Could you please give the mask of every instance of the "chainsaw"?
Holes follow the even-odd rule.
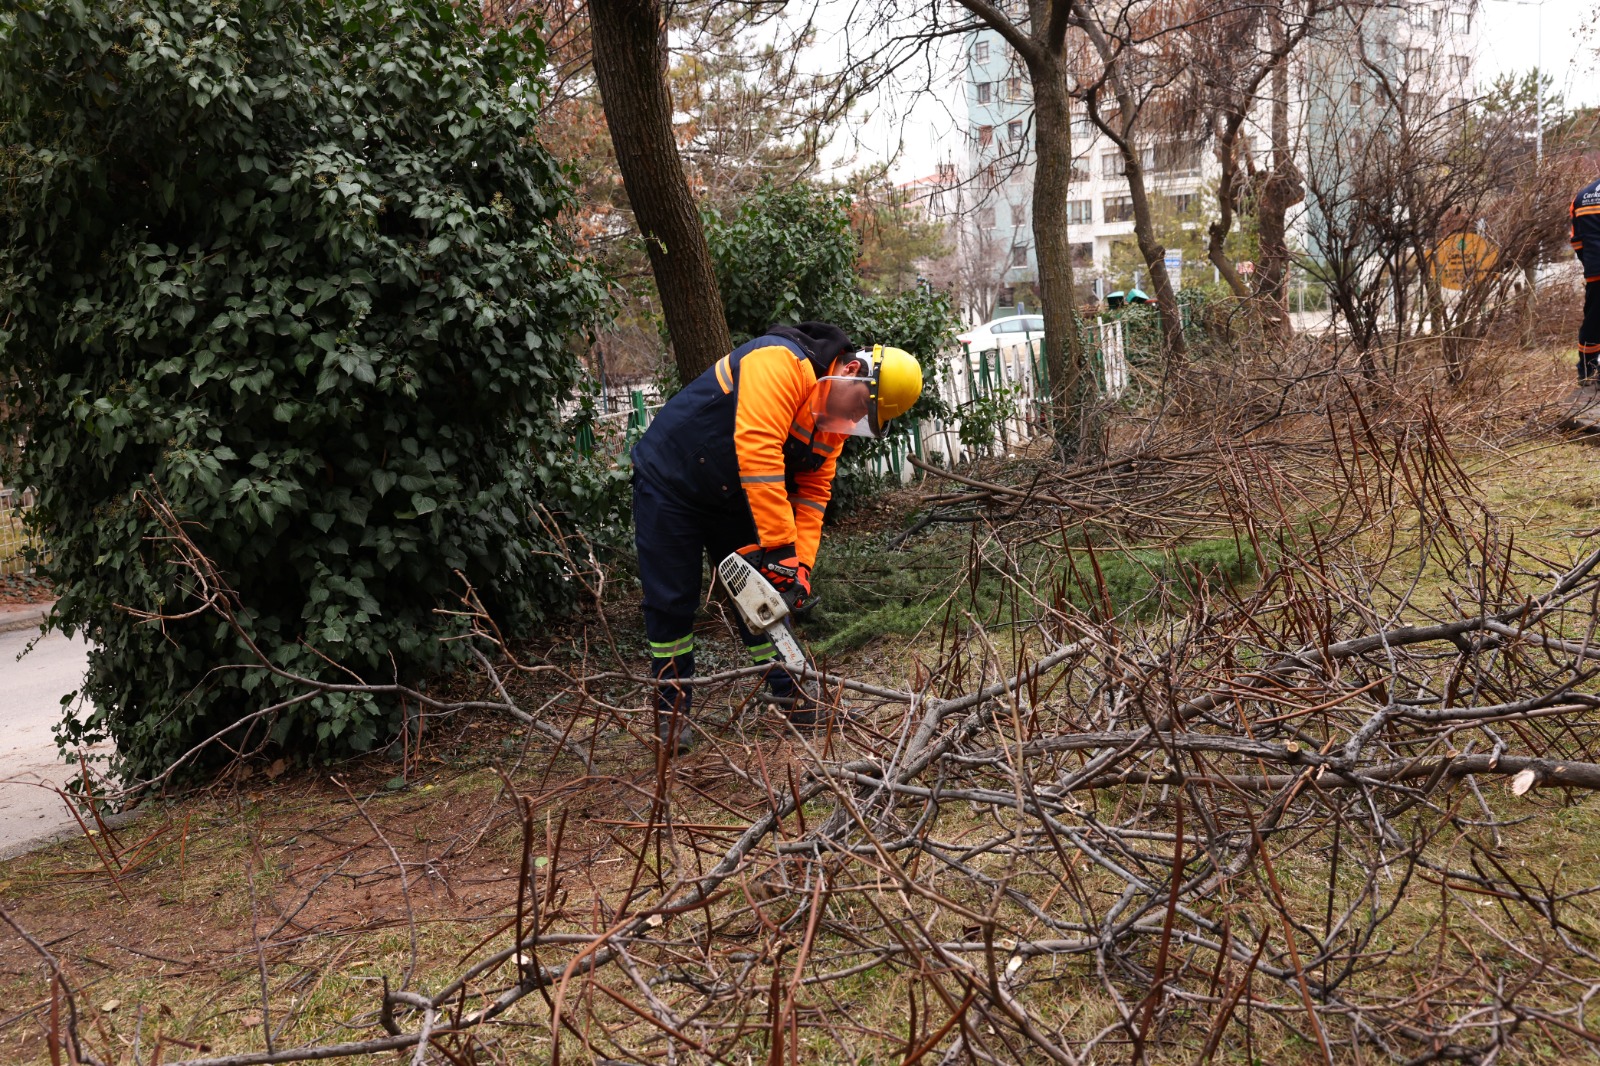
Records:
[[[764,633],[772,643],[783,665],[788,668],[799,686],[811,696],[816,697],[815,681],[803,680],[803,671],[811,667],[793,633],[790,609],[774,586],[762,576],[746,558],[734,551],[718,564],[718,576],[730,595],[746,626],[754,632]]]

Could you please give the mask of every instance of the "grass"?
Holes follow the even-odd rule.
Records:
[[[939,632],[950,618],[961,628],[969,616],[991,626],[1016,623],[1005,615],[1018,598],[1015,584],[995,562],[969,569],[968,560],[982,560],[986,549],[964,532],[945,528],[916,542],[909,550],[891,551],[889,533],[866,534],[831,542],[819,561],[813,582],[820,601],[800,627],[814,651],[827,657],[859,649],[876,639],[920,637]],[[1245,588],[1258,577],[1255,555],[1232,537],[1201,539],[1165,548],[1125,548],[1095,543],[1081,534],[1069,534],[1066,548],[1060,543],[1034,545],[1015,559],[1020,571],[1029,575],[1032,590],[1048,602],[1060,600],[1095,615],[1109,614],[1125,621],[1141,621],[1191,601],[1197,589],[1219,585]]]

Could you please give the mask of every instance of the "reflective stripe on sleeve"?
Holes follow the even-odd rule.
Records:
[[[771,483],[783,483],[786,479],[786,475],[782,474],[775,474],[771,475],[740,475],[740,484]]]
[[[807,507],[817,511],[825,513],[827,508],[827,504],[801,496],[790,496],[790,502],[795,505]]]

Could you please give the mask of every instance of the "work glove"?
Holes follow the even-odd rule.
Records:
[[[740,553],[780,594],[791,611],[798,613],[808,609],[812,597],[810,577],[812,568],[799,559],[794,546],[790,544],[768,549],[756,544],[740,549]]]

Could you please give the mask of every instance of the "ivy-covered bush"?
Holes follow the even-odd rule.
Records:
[[[726,216],[707,215],[707,235],[731,333],[736,344],[759,334],[771,324],[823,319],[843,327],[857,342],[890,344],[914,353],[929,371],[936,355],[950,347],[959,324],[946,294],[919,285],[890,295],[867,292],[856,272],[860,246],[850,220],[849,195],[803,182],[785,186],[765,185]]]
[[[563,171],[533,136],[543,46],[531,35],[480,25],[475,5],[425,0],[10,0],[0,13],[0,374],[9,383],[2,432],[25,443],[0,478],[39,490],[34,517],[51,554],[46,568],[61,596],[51,622],[92,641],[85,706],[63,726],[64,742],[113,736],[124,773],[142,776],[241,716],[299,691],[257,668],[239,639],[214,615],[149,625],[123,610],[183,612],[195,605],[137,491],[159,492],[239,593],[247,632],[285,670],[326,678],[413,679],[441,666],[441,636],[462,570],[508,624],[527,623],[560,606],[565,590],[537,510],[582,507],[557,407],[577,378],[568,339],[585,328],[599,295],[598,278],[576,258],[558,220],[570,197]],[[274,741],[307,757],[364,750],[394,733],[399,708],[366,698],[323,696],[285,710],[269,723]]]
[[[762,333],[770,324],[820,320],[840,325],[857,343],[894,345],[913,353],[924,367],[924,395],[912,412],[892,423],[892,434],[908,435],[912,421],[944,413],[935,386],[941,364],[938,357],[951,349],[960,323],[947,295],[923,284],[886,295],[865,290],[856,272],[860,244],[850,222],[850,196],[804,182],[785,186],[765,185],[728,215],[706,217],[707,235],[730,329],[735,345]],[[846,446],[834,484],[835,505],[847,507],[872,490],[866,459],[887,444],[852,438]]]

